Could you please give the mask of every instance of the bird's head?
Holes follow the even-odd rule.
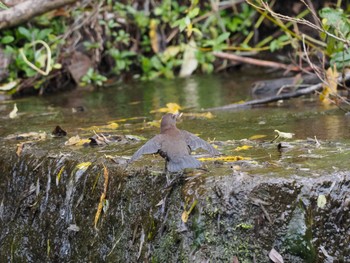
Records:
[[[174,114],[170,113],[166,113],[162,118],[161,123],[161,133],[165,131],[170,128],[175,127],[176,127],[176,123],[177,119],[179,119],[182,115],[182,113],[178,113]]]

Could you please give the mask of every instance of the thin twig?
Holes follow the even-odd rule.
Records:
[[[300,68],[295,66],[287,65],[282,63],[271,61],[261,60],[252,58],[244,57],[229,53],[221,52],[213,52],[213,55],[219,58],[228,59],[236,61],[260,66],[276,68],[280,68],[293,71],[300,71]]]

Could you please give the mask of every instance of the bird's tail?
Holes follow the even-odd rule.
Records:
[[[201,167],[201,162],[199,161],[195,158],[189,155],[173,160],[169,160],[167,164],[167,170],[170,172],[175,172],[180,171],[186,168],[197,168]]]

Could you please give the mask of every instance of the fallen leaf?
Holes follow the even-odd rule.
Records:
[[[181,219],[185,224],[188,220],[189,215],[188,211],[184,211],[182,214]]]
[[[65,145],[68,146],[73,146],[73,145],[77,146],[81,146],[85,144],[87,144],[91,141],[88,139],[80,139],[79,135],[75,135],[77,136],[74,136],[70,138],[69,139],[69,140],[65,142]]]
[[[191,206],[189,210],[186,211],[186,210],[183,212],[181,218],[184,223],[186,223],[188,220],[188,218],[190,214],[198,202],[199,201],[195,200],[194,201]]]
[[[327,84],[323,84],[323,90],[320,95],[320,99],[322,103],[327,105],[333,103],[331,102],[335,101],[330,98],[331,95],[336,95],[337,91],[337,80],[339,76],[339,72],[338,74],[336,67],[336,64],[334,64],[334,68],[330,67],[326,70],[326,76],[325,76]]]
[[[261,139],[267,136],[265,135],[261,135],[257,134],[259,135],[254,135],[249,138],[250,140],[254,140]]]
[[[29,140],[27,139],[34,140],[45,140],[47,135],[46,132],[27,132],[29,133],[15,134],[9,135],[4,139],[11,140],[13,139],[18,140]]]
[[[287,139],[291,139],[295,134],[293,133],[281,132],[277,130],[274,130],[274,132],[278,134],[279,137]]]
[[[114,130],[118,128],[119,126],[119,124],[115,122],[111,122],[106,125],[92,126],[85,128],[81,128],[81,130],[86,130],[90,131],[92,130],[96,131],[101,132],[112,130]]]
[[[282,263],[284,262],[282,257],[273,247],[272,249],[269,253],[269,258],[275,263]]]
[[[322,194],[318,196],[317,202],[317,206],[322,209],[325,207],[327,201],[325,195]]]
[[[18,115],[17,116],[18,109],[16,104],[15,102],[13,110],[9,113],[9,118],[13,119],[17,117]]]
[[[105,213],[108,207],[108,202],[106,203],[107,200],[106,199],[108,184],[109,179],[109,175],[107,167],[103,164],[103,170],[104,182],[104,186],[103,191],[100,197],[100,201],[98,205],[97,211],[95,215],[94,224],[95,229],[97,229],[97,224],[101,214],[102,210],[102,208]]]
[[[70,65],[68,66],[68,70],[75,82],[78,84],[80,83],[82,77],[85,76],[89,69],[89,68],[93,67],[93,63],[91,59],[86,55],[81,52],[77,51],[74,51],[72,55],[70,57]]]
[[[183,115],[188,117],[203,118],[210,119],[214,118],[214,116],[211,112],[207,112],[205,113],[184,113]]]
[[[240,160],[250,160],[252,159],[248,157],[236,156],[219,156],[217,157],[206,157],[198,158],[198,160],[203,161],[219,161],[230,162],[234,162]]]
[[[12,82],[5,83],[1,85],[0,86],[0,91],[8,91],[12,89],[17,85],[18,81],[10,81]]]
[[[247,150],[253,147],[254,146],[244,145],[242,146],[236,147],[234,151],[238,151]]]
[[[18,146],[17,147],[16,154],[19,158],[23,150],[24,146],[25,143],[20,143],[16,145]]]
[[[65,166],[63,165],[58,173],[56,177],[56,186],[60,185],[59,184],[60,179],[63,172],[65,168]]]
[[[86,171],[88,168],[92,163],[90,162],[83,162],[76,165],[76,167],[77,169],[82,171]]]
[[[175,114],[179,112],[182,108],[176,103],[167,103],[165,108],[161,108],[156,110],[152,110],[150,113],[160,112],[163,113],[171,113]]]

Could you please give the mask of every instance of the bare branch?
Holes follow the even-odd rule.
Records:
[[[34,17],[55,9],[59,8],[63,6],[77,2],[79,0],[49,0],[51,1],[43,0],[28,0],[12,7],[6,10],[0,11],[0,30],[18,25],[27,21]]]
[[[244,103],[236,104],[230,104],[218,107],[213,108],[205,109],[206,111],[211,110],[209,111],[230,110],[248,108],[257,105],[267,104],[268,103],[277,101],[282,100],[298,97],[312,93],[322,89],[323,85],[322,81],[321,83],[316,84],[304,89],[298,90],[295,92],[274,96],[266,98],[248,101]],[[338,77],[338,82],[340,82],[350,80],[350,73],[346,73],[344,77]]]

